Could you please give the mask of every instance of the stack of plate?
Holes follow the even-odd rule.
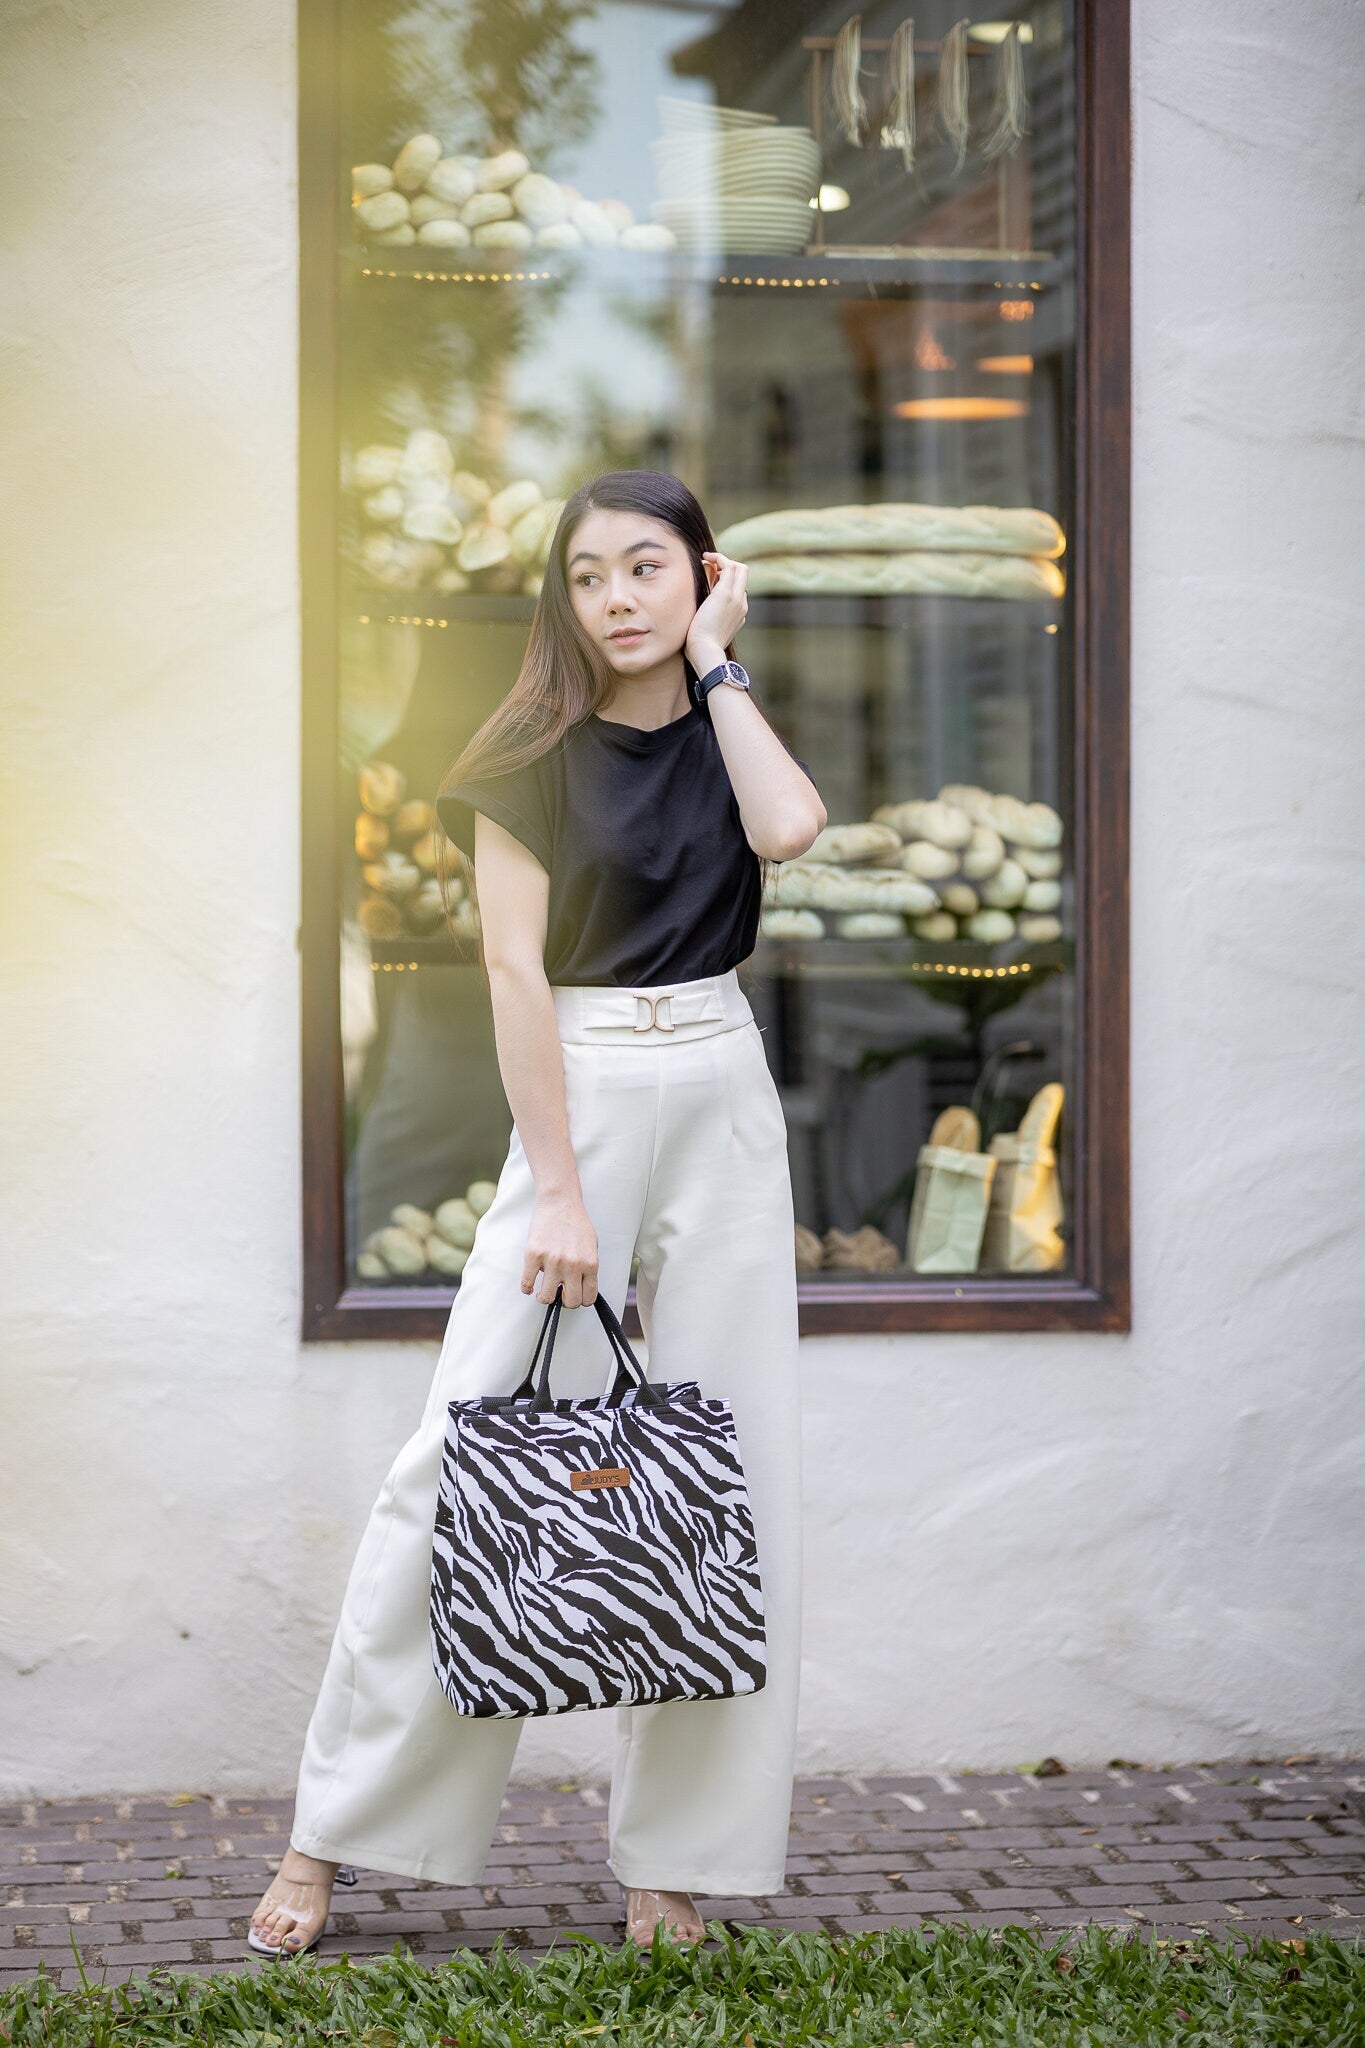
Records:
[[[819,193],[821,152],[809,128],[779,125],[773,116],[659,97],[664,136],[651,144],[661,198],[651,207],[654,218],[672,229],[680,247],[793,254],[804,249],[812,231],[811,200]]]

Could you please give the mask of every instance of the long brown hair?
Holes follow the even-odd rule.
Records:
[[[618,679],[604,653],[586,634],[573,609],[565,568],[573,536],[581,519],[592,509],[632,511],[657,519],[677,533],[691,557],[697,606],[708,596],[710,587],[701,556],[716,547],[710,525],[694,493],[673,473],[644,469],[609,471],[582,483],[565,502],[554,533],[520,671],[508,695],[471,738],[442,779],[438,795],[466,780],[486,779],[524,767],[555,747],[569,731],[608,700]],[[474,863],[440,830],[436,838],[439,880],[446,917],[457,946],[470,930],[467,914],[457,922],[453,883],[458,879],[469,904],[475,903]],[[696,673],[684,654],[689,681]],[[769,864],[762,862],[762,880],[766,882]],[[724,650],[733,659],[733,643]]]

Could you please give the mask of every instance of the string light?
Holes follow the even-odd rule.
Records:
[[[425,283],[548,282],[563,278],[567,273],[545,270],[502,272],[457,272],[389,269],[366,265],[359,268],[362,277]],[[795,288],[836,287],[849,283],[858,284],[877,280],[823,276],[747,276],[718,274],[713,281],[720,285]],[[1033,309],[1029,302],[1002,302],[1001,313],[1005,319],[1024,320],[1032,317]],[[1046,287],[1040,282],[1026,279],[998,280],[993,282],[997,289],[1040,291]],[[907,249],[905,256],[912,259],[915,251]],[[985,258],[992,252],[983,249],[980,254]]]

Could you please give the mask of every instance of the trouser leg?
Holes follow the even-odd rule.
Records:
[[[359,1545],[303,1751],[291,1842],[297,1849],[324,1859],[458,1884],[479,1882],[525,1718],[483,1719],[459,1715],[441,1690],[433,1669],[428,1621],[433,1526],[448,1401],[514,1389],[524,1376],[544,1321],[545,1305],[519,1288],[535,1187],[515,1128],[493,1202],[483,1218],[450,1317],[423,1418],[389,1468]],[[590,1057],[566,1047],[566,1100],[576,1161],[600,1245],[599,1285],[618,1314],[624,1303],[654,1130],[653,1106],[603,1122]],[[561,1315],[553,1353],[554,1390],[571,1395],[600,1394],[610,1375],[613,1354],[592,1308]]]
[[[752,1507],[764,1597],[768,1674],[759,1692],[726,1700],[671,1702],[620,1709],[609,1815],[609,1865],[623,1884],[731,1895],[771,1894],[783,1889],[793,1781],[800,1654],[802,1539],[798,1332],[793,1216],[784,1119],[756,1025],[751,1024],[666,1051],[660,1058],[660,1128],[639,1243],[637,1294],[652,1380],[689,1377],[731,1402]]]

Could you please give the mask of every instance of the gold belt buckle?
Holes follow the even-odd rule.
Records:
[[[653,997],[637,993],[637,1005],[647,1005],[650,1013],[647,1020],[642,1021],[641,1014],[638,1009],[634,1030],[642,1032],[656,1027],[665,1031],[671,1031],[675,1028],[671,1018],[671,994],[667,992]],[[661,1002],[670,1004],[669,1018],[666,1022],[659,1019],[656,1006]]]

